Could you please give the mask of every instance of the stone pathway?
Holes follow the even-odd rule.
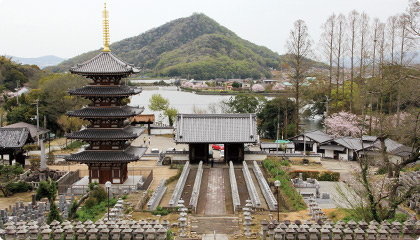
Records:
[[[208,189],[206,196],[207,201],[206,199],[205,215],[226,215],[225,197],[224,180],[223,174],[224,176],[223,168],[211,168],[209,172]]]
[[[222,240],[228,240],[228,236],[225,234],[203,234],[202,236],[202,240],[215,240],[213,239]]]
[[[208,234],[214,237],[214,232],[216,233],[216,237],[219,235],[226,234],[230,235],[234,234],[238,234],[241,232],[240,227],[240,223],[238,217],[218,216],[220,217],[197,217],[191,216],[191,232],[199,234]],[[220,238],[215,238],[218,239]]]

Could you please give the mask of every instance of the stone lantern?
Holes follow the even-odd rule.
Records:
[[[152,228],[150,228],[145,231],[146,237],[147,240],[153,240],[155,239],[155,235],[156,231]]]
[[[354,230],[354,240],[364,240],[365,238],[365,234],[364,230],[360,229],[362,228],[358,228]]]
[[[267,220],[265,219],[264,218],[261,222],[262,228],[262,239],[265,240],[266,238],[267,233],[268,229],[268,224],[269,224]]]
[[[48,240],[50,239],[50,235],[52,231],[51,229],[47,228],[43,230],[42,230],[41,234],[42,236],[42,240]]]
[[[56,228],[53,233],[53,239],[56,240],[61,240],[63,236],[63,231],[64,233],[63,229],[60,228],[62,227],[56,227]]]

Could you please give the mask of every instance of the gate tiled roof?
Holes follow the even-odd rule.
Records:
[[[255,143],[258,141],[257,128],[257,120],[255,114],[177,114],[175,143]]]

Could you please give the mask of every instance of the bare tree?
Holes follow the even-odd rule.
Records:
[[[359,13],[355,10],[354,10],[349,14],[348,19],[348,24],[350,31],[350,50],[351,58],[350,56],[351,63],[351,67],[350,78],[351,82],[350,97],[350,112],[353,112],[353,93],[354,73],[354,61],[355,47],[357,35],[357,24],[359,17]]]
[[[378,18],[375,18],[372,25],[373,35],[372,34],[373,40],[373,47],[372,66],[372,78],[371,76],[372,81],[370,81],[370,88],[374,90],[375,86],[375,81],[374,83],[375,75],[376,52],[378,33],[381,24]],[[373,104],[373,90],[372,91],[371,89],[369,99],[370,97],[370,105],[369,103],[370,110],[369,125],[369,129],[368,134],[372,136],[372,132]]]
[[[335,107],[335,111],[339,112],[338,105],[339,88],[340,72],[340,61],[343,54],[344,46],[343,47],[345,28],[346,20],[344,15],[340,14],[337,18],[336,31],[335,43],[336,47],[335,52],[337,69],[336,78],[336,97],[335,102],[336,100]],[[343,86],[344,84],[344,77],[343,79]],[[344,95],[343,97],[343,102],[344,100]]]
[[[420,2],[416,0],[409,0],[409,7],[404,15],[405,18],[407,23],[406,26],[406,30],[410,33],[413,38],[417,38],[420,37]]]
[[[291,76],[295,98],[296,105],[296,109],[294,118],[295,124],[295,134],[297,135],[299,132],[299,117],[301,86],[305,78],[305,75],[308,70],[310,66],[310,61],[308,61],[308,58],[311,54],[311,49],[312,43],[310,39],[307,26],[303,20],[297,20],[294,24],[293,28],[290,32],[290,36],[286,43],[286,47],[288,50],[288,55],[290,59],[290,65],[294,75]]]
[[[397,31],[398,21],[398,16],[395,15],[388,18],[387,23],[387,29],[388,29],[387,33],[387,37],[390,41],[391,59],[391,63],[394,63],[394,57],[395,43]]]
[[[322,27],[324,31],[322,34],[321,38],[321,42],[322,48],[323,48],[326,55],[328,56],[329,60],[329,86],[328,97],[327,101],[331,100],[332,84],[333,59],[334,45],[334,35],[336,20],[336,15],[333,13],[322,26]],[[327,107],[326,112],[327,110],[327,117],[329,114],[329,110]],[[329,105],[328,103],[327,106]]]

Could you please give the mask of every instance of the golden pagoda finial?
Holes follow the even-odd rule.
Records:
[[[109,33],[109,19],[108,21],[109,14],[107,10],[106,9],[106,3],[104,3],[103,18],[103,33],[104,49],[101,51],[106,52],[110,52],[109,45],[110,40]]]

